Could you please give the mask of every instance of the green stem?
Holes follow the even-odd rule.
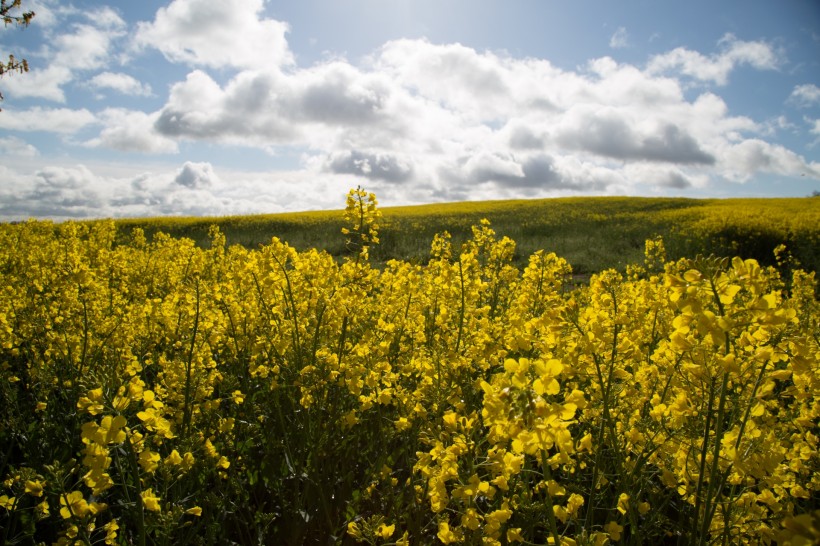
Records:
[[[698,481],[695,496],[695,509],[692,533],[697,536],[698,532],[697,526],[702,504],[702,492],[706,467],[706,462],[711,425],[714,401],[714,384],[712,379],[709,385],[709,396],[707,404],[706,417],[706,422],[704,426],[704,434],[702,440]]]
[[[200,315],[200,299],[199,280],[198,278],[195,285],[196,299],[196,304],[194,322],[186,365],[185,396],[184,400],[183,421],[183,432],[184,438],[188,436],[190,429],[192,414],[192,395],[191,391],[192,385],[192,366]]]
[[[462,261],[459,261],[459,271],[461,294],[461,304],[459,316],[459,323],[457,339],[455,349],[455,353],[458,354],[459,347],[461,342],[464,322],[465,308],[466,307],[465,298],[464,275]]]
[[[136,453],[131,442],[131,438],[127,438],[124,444],[127,450],[129,463],[135,483],[136,494],[135,497],[135,503],[137,511],[137,522],[138,540],[137,544],[140,546],[145,546],[146,540],[144,506],[142,501],[141,490],[141,484]],[[127,488],[127,484],[124,483],[124,487]]]
[[[545,492],[548,504],[547,509],[547,517],[555,546],[560,546],[561,542],[560,535],[558,531],[557,522],[555,517],[552,498],[549,492],[549,487],[546,483]],[[547,482],[552,481],[551,471],[546,459],[546,455],[545,451],[541,451],[541,460],[543,477]]]
[[[719,474],[719,466],[720,452],[724,430],[725,408],[726,404],[728,380],[729,376],[728,372],[724,372],[720,389],[720,395],[713,450],[713,459],[709,475],[710,477],[709,483],[707,488],[706,503],[704,507],[704,517],[701,523],[701,530],[699,540],[699,544],[705,544],[711,522],[713,511],[712,507],[713,497],[719,496],[719,491],[720,480],[716,480]]]

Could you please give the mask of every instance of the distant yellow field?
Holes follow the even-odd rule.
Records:
[[[553,251],[567,259],[577,271],[592,272],[608,267],[619,267],[641,258],[643,240],[659,235],[665,237],[670,256],[694,255],[698,253],[739,254],[766,262],[772,260],[772,250],[784,243],[807,269],[816,270],[819,262],[816,249],[820,244],[820,198],[746,199],[702,199],[618,197],[578,197],[568,198],[445,203],[383,208],[381,222],[382,244],[372,250],[372,257],[379,262],[395,259],[409,259],[422,262],[428,259],[430,242],[435,234],[448,230],[458,243],[470,236],[472,226],[486,217],[498,233],[511,237],[517,244],[516,263],[523,266],[527,256],[538,249]],[[300,249],[321,248],[337,256],[344,254],[344,243],[339,233],[344,218],[341,210],[245,216],[124,219],[118,221],[121,231],[127,232],[134,227],[142,227],[148,234],[160,231],[191,238],[205,245],[209,226],[219,225],[229,242],[253,248],[277,236]]]

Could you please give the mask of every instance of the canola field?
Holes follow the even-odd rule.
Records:
[[[383,208],[379,232],[381,242],[370,249],[371,262],[379,268],[392,259],[422,263],[429,261],[430,242],[437,234],[448,231],[457,249],[472,236],[471,228],[487,218],[500,237],[507,236],[517,242],[512,264],[521,269],[527,266],[529,255],[545,248],[567,260],[576,274],[587,275],[611,268],[624,269],[626,265],[642,261],[644,240],[661,235],[670,259],[713,254],[731,258],[737,255],[758,260],[762,265],[775,265],[773,250],[783,243],[806,271],[816,271],[820,266],[820,198],[718,199],[648,198],[609,196],[449,203]],[[229,244],[239,244],[254,249],[277,236],[298,250],[320,248],[339,259],[350,254],[338,232],[344,226],[342,211],[311,211],[295,213],[202,218],[194,217],[171,217],[117,220],[119,232],[127,236],[135,228],[142,228],[148,238],[159,232],[192,239],[200,246],[207,246],[209,229],[217,224]]]
[[[375,268],[371,256],[380,243],[380,214],[374,195],[352,189],[345,210],[342,260],[316,249],[299,250],[276,238],[257,248],[226,244],[224,232],[211,228],[208,245],[136,229],[123,241],[115,222],[65,223],[29,222],[0,228],[0,544],[456,544],[669,545],[754,544],[807,545],[820,542],[820,364],[820,312],[815,271],[801,269],[787,245],[778,247],[771,267],[744,256],[667,258],[663,237],[647,238],[641,263],[595,273],[583,287],[571,284],[571,264],[553,252],[533,251],[523,267],[514,264],[516,242],[495,232],[491,221],[478,221],[461,245],[444,232],[431,239],[426,261],[392,260]]]

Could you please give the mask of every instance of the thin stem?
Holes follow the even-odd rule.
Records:
[[[561,542],[560,535],[558,531],[556,518],[555,517],[552,498],[549,492],[549,487],[548,484],[544,491],[546,495],[548,504],[546,512],[547,512],[547,518],[550,526],[550,530],[552,534],[554,543],[556,546],[560,546]],[[541,460],[543,477],[548,482],[552,480],[551,471],[546,459],[546,452],[542,450],[541,453]]]
[[[695,512],[693,526],[693,532],[697,537],[697,528],[698,518],[701,511],[703,482],[706,470],[706,463],[711,425],[714,401],[714,378],[709,383],[709,396],[707,404],[706,417],[706,422],[704,426],[704,434],[702,440],[698,481],[695,496]]]
[[[146,540],[144,506],[142,500],[139,470],[136,453],[134,447],[131,442],[131,438],[127,438],[124,443],[127,450],[129,463],[135,484],[136,493],[135,497],[135,501],[137,512],[137,524],[138,540],[137,544],[140,546],[145,546]],[[127,489],[127,483],[123,486]]]
[[[183,422],[183,433],[186,438],[190,430],[192,415],[192,395],[191,391],[192,387],[192,366],[200,315],[200,298],[199,279],[197,279],[195,285],[196,301],[194,322],[186,365],[185,397],[184,401]]]

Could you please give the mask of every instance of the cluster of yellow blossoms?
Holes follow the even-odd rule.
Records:
[[[277,239],[255,250],[227,245],[215,228],[208,249],[160,234],[150,242],[137,230],[125,241],[113,222],[51,224],[39,222],[0,226],[0,469],[0,541],[69,544],[228,542],[294,544],[320,542],[383,544],[690,544],[810,544],[820,538],[818,441],[820,409],[820,323],[814,274],[796,270],[789,279],[748,259],[665,260],[662,239],[647,241],[646,264],[594,274],[587,286],[572,286],[570,264],[552,253],[536,252],[522,272],[511,265],[516,245],[482,222],[459,250],[445,232],[433,240],[429,263],[390,262],[381,269],[371,267],[367,248],[379,242],[376,196],[354,189],[347,200],[349,256],[340,261],[316,249],[300,252]]]

